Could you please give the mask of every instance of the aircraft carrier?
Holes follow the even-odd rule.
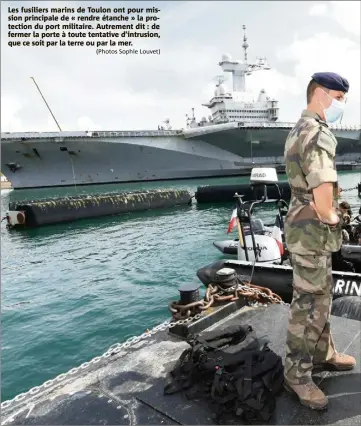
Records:
[[[173,130],[168,119],[156,130],[132,131],[106,131],[1,133],[1,170],[6,176],[14,189],[61,186],[86,185],[209,177],[236,176],[249,173],[254,165],[264,165],[276,167],[283,164],[283,153],[286,136],[295,123],[278,123],[279,109],[277,100],[268,96],[264,89],[257,94],[246,92],[246,77],[256,71],[270,69],[265,58],[259,58],[253,63],[248,63],[247,54],[248,45],[245,25],[244,32],[243,44],[244,60],[235,60],[225,53],[219,65],[223,71],[232,75],[233,90],[225,89],[223,77],[218,78],[214,95],[205,105],[210,111],[209,117],[197,121],[193,113],[187,120],[185,129]],[[336,162],[351,166],[361,164],[361,126],[330,126],[338,141]]]

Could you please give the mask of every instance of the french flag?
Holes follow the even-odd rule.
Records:
[[[282,234],[280,229],[278,226],[274,226],[272,230],[271,236],[275,239],[278,245],[280,251],[281,257],[284,253],[284,248],[282,238]]]
[[[227,233],[227,234],[231,232],[234,227],[236,226],[237,220],[237,209],[234,209],[232,213],[232,215],[228,226]]]

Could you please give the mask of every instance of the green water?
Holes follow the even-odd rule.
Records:
[[[212,245],[213,241],[237,237],[235,233],[229,238],[226,233],[233,205],[198,205],[194,202],[192,206],[79,221],[74,223],[49,226],[30,230],[8,231],[3,221],[1,228],[2,298],[2,401],[11,398],[105,352],[109,346],[133,335],[137,335],[169,318],[168,302],[178,299],[178,285],[188,282],[197,282],[196,270],[223,257]],[[208,184],[247,183],[249,178],[226,178],[185,181],[122,185],[17,191],[11,192],[1,191],[2,212],[7,209],[9,200],[29,199],[68,195],[166,187],[181,188],[194,192],[199,185]],[[360,180],[360,173],[340,173],[340,183],[343,188],[354,187]],[[347,193],[347,198],[356,213],[360,204],[355,190]],[[258,217],[268,220],[276,214],[268,209],[260,212]]]

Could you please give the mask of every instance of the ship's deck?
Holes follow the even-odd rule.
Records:
[[[35,424],[72,425],[117,424],[121,425],[158,424],[215,424],[210,410],[206,403],[199,403],[187,400],[182,394],[163,396],[166,374],[187,344],[168,335],[164,332],[160,332],[149,339],[143,340],[126,353],[122,352],[84,370],[83,375],[71,376],[56,388],[48,390],[45,394],[9,407],[2,409],[2,424]],[[361,425],[361,407],[360,344],[361,322],[332,316],[332,329],[337,348],[354,356],[358,364],[352,372],[320,372],[314,376],[314,380],[329,397],[329,405],[327,411],[317,412],[304,407],[292,396],[285,391],[278,397],[275,417],[269,424],[286,425],[326,424],[331,425]],[[236,323],[251,324],[259,337],[267,337],[271,342],[270,347],[283,357],[284,352],[287,324],[287,307],[276,305],[265,308],[244,308],[217,324]]]
[[[1,139],[5,141],[25,140],[52,139],[56,140],[57,142],[62,141],[65,139],[89,138],[106,138],[139,137],[153,137],[176,136],[182,133],[182,130],[144,130],[140,131],[136,130],[130,130],[128,131],[77,131],[47,132],[7,132],[1,133]]]
[[[183,129],[142,130],[96,131],[71,131],[39,132],[1,132],[1,139],[5,141],[45,139],[54,139],[58,141],[66,139],[87,138],[116,138],[139,137],[150,137],[181,136],[189,138],[226,130],[238,129],[251,130],[261,129],[268,130],[272,129],[285,130],[289,130],[296,124],[287,122],[247,122],[243,123],[237,122],[230,122],[226,123],[203,126],[199,126]],[[343,125],[338,124],[334,125],[330,125],[329,128],[337,133],[342,132],[360,132],[361,125]]]

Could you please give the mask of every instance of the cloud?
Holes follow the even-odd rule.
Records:
[[[171,22],[172,28],[181,28],[185,29],[189,25],[191,25],[192,20],[196,19],[201,15],[220,6],[217,1],[210,2],[198,1],[181,1],[179,2],[174,2],[171,8],[168,9],[162,17],[162,24],[169,22]]]
[[[280,101],[280,120],[295,121],[304,105],[304,90],[313,72],[327,69],[344,74],[351,84],[350,99],[345,117],[353,123],[359,122],[360,102],[358,98],[360,75],[360,42],[355,37],[360,26],[360,17],[357,13],[358,2],[340,2],[314,3],[311,7],[303,2],[294,2],[292,9],[285,10],[283,2],[175,2],[155,2],[154,7],[160,7],[161,40],[137,40],[141,47],[162,49],[160,56],[112,55],[97,56],[91,48],[28,49],[11,48],[7,47],[7,6],[29,6],[22,2],[7,2],[6,7],[2,5],[2,96],[2,131],[56,130],[56,126],[29,76],[34,76],[62,128],[68,130],[91,128],[115,130],[127,129],[154,129],[166,117],[170,117],[172,128],[185,127],[185,113],[190,114],[193,106],[197,118],[210,115],[210,111],[201,105],[213,96],[215,85],[214,77],[223,73],[217,65],[224,51],[229,51],[235,59],[242,56],[243,23],[247,24],[250,48],[248,57],[252,61],[257,53],[268,57],[272,70],[256,72],[245,80],[247,89],[258,91],[263,88]],[[40,7],[69,7],[88,6],[86,2],[69,2],[41,2]],[[113,7],[113,2],[92,2],[93,7]],[[136,2],[134,7],[146,7],[144,2]],[[230,77],[225,85],[232,86]]]
[[[312,5],[309,9],[309,16],[323,16],[328,15],[332,19],[339,23],[343,28],[343,29],[352,34],[358,36],[360,35],[360,17],[361,13],[359,1],[329,1],[328,4],[324,3],[316,3]]]
[[[331,1],[332,11],[332,17],[348,32],[356,36],[360,36],[360,27],[361,7],[360,1]]]
[[[347,38],[342,38],[326,33],[319,33],[312,37],[295,41],[288,47],[279,51],[279,60],[285,60],[294,61],[295,65],[294,69],[296,79],[303,80],[306,75],[308,79],[315,70],[326,70],[333,69],[333,71],[346,76],[346,74],[353,84],[359,86],[360,65],[359,62],[354,60],[359,54],[361,46]],[[352,69],[348,68],[353,64]]]
[[[288,76],[281,73],[274,69],[269,70],[258,71],[253,74],[249,79],[247,84],[247,88],[258,93],[261,89],[265,88],[268,94],[276,98],[285,94],[289,96],[297,95],[299,92],[296,82],[295,78],[292,76]]]
[[[78,118],[77,122],[78,126],[78,129],[83,131],[94,130],[102,130],[102,126],[95,124],[94,123],[89,117],[83,116],[79,118]]]
[[[301,40],[294,41],[291,45],[284,49],[279,50],[278,55],[280,61],[288,61],[293,62],[294,88],[298,94],[303,94],[313,72],[328,71],[336,72],[346,77],[350,84],[350,91],[348,97],[348,102],[344,118],[344,122],[358,124],[360,113],[360,60],[360,45],[357,43],[347,38],[339,37],[326,33],[319,33],[312,37]]]
[[[328,9],[326,4],[322,3],[317,3],[313,5],[312,5],[309,11],[309,14],[312,16],[320,16],[325,15]]]
[[[23,131],[24,129],[19,115],[21,111],[23,104],[15,97],[7,96],[2,98],[1,119],[1,131],[6,131],[10,132],[19,131]]]

